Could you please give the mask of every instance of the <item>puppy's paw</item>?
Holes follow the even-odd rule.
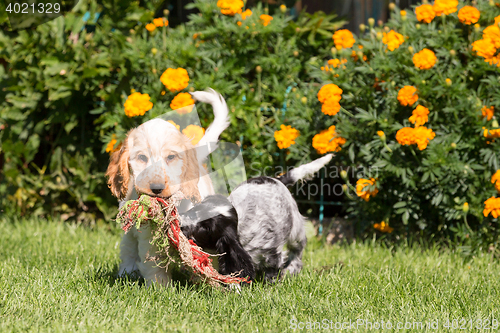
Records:
[[[118,273],[116,277],[120,279],[121,278],[125,279],[126,278],[130,279],[131,280],[138,280],[143,279],[143,278],[139,270],[138,269],[129,272],[124,270]]]
[[[229,286],[229,290],[230,290],[237,293],[239,295],[241,295],[241,286],[238,284],[230,284]]]

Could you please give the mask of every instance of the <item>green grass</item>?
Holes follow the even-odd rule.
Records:
[[[304,254],[304,269],[299,276],[276,285],[255,284],[240,294],[215,291],[205,287],[179,283],[173,288],[153,287],[148,288],[139,282],[115,278],[118,262],[120,230],[113,227],[92,229],[53,222],[37,221],[1,221],[0,245],[0,332],[15,331],[38,331],[146,332],[153,331],[206,332],[277,332],[291,330],[291,319],[301,322],[331,320],[335,323],[361,319],[373,322],[422,322],[438,320],[440,332],[447,320],[460,319],[473,320],[473,326],[477,325],[479,320],[500,320],[499,265],[487,252],[466,262],[454,252],[403,246],[394,249],[370,242],[339,246],[325,246],[312,238]],[[366,331],[365,325],[357,331]]]

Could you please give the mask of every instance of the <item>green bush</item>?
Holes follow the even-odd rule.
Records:
[[[159,27],[150,32],[146,28],[163,2],[148,2],[145,8],[133,1],[105,1],[98,5],[93,1],[81,1],[71,13],[34,29],[16,33],[0,32],[0,94],[0,157],[2,169],[0,176],[0,204],[4,212],[41,215],[61,214],[63,218],[74,218],[81,221],[94,221],[101,216],[109,220],[116,212],[116,199],[112,198],[104,176],[109,156],[107,151],[118,148],[128,130],[171,109],[169,104],[176,95],[165,89],[159,78],[167,68],[186,68],[190,78],[189,85],[184,91],[203,90],[210,86],[225,95],[231,112],[231,125],[221,139],[241,144],[248,171],[283,164],[272,133],[283,123],[293,123],[305,128],[312,126],[315,110],[300,100],[305,96],[311,101],[316,93],[308,88],[311,68],[309,60],[319,52],[326,53],[331,47],[331,34],[344,23],[335,20],[335,16],[319,13],[312,15],[303,14],[295,21],[278,10],[267,27],[259,17],[268,11],[260,5],[253,9],[253,14],[243,21],[239,14],[232,16],[223,15],[215,0],[200,0],[189,6],[200,12],[191,16],[188,23],[177,27]],[[149,95],[154,107],[142,116],[128,117],[124,112],[124,103],[133,90]],[[301,136],[286,157],[298,160],[310,159],[311,148],[306,136]],[[200,111],[202,126],[209,126],[213,112],[203,105]],[[85,12],[90,12],[90,18],[83,22]]]
[[[312,74],[326,84],[334,83],[342,89],[341,110],[334,116],[323,115],[324,129],[335,123],[338,135],[346,139],[340,154],[350,159],[352,166],[358,173],[347,173],[351,183],[372,178],[374,183],[363,190],[375,193],[365,201],[356,195],[355,183],[350,188],[349,215],[372,234],[374,227],[386,232],[388,223],[394,230],[393,234],[398,236],[419,233],[426,236],[445,235],[465,240],[474,234],[480,238],[475,246],[483,247],[497,239],[498,231],[497,220],[490,213],[486,218],[483,214],[486,200],[496,195],[495,187],[491,182],[492,175],[499,169],[500,146],[498,140],[484,137],[484,129],[499,128],[496,118],[488,119],[482,115],[482,109],[493,107],[496,111],[500,110],[500,70],[495,64],[490,64],[472,50],[472,43],[482,38],[484,29],[495,24],[495,17],[500,14],[500,9],[493,2],[479,1],[476,6],[480,11],[478,26],[461,23],[456,11],[448,15],[436,16],[431,23],[419,22],[413,11],[394,10],[388,23],[383,26],[369,26],[352,47],[334,53],[335,58],[348,60],[337,69],[325,63]],[[400,144],[403,127],[415,128],[409,119],[417,105],[429,108],[428,120],[423,126],[433,130],[435,137],[419,147],[415,144],[406,145]],[[418,100],[404,107],[398,100],[398,92],[405,86],[415,86]],[[434,53],[438,60],[428,69],[418,62],[414,63],[414,55],[426,48]],[[402,35],[392,51],[387,46],[391,29]],[[423,135],[424,142],[433,135]],[[383,220],[387,227],[380,226]],[[500,47],[500,34],[497,40]]]
[[[96,4],[81,1],[73,12],[33,29],[16,33],[0,32],[0,59],[4,64],[0,69],[0,155],[2,170],[0,174],[0,203],[4,212],[11,213],[45,215],[60,214],[65,218],[73,217],[81,221],[95,221],[96,212],[100,211],[107,219],[112,216],[115,204],[107,189],[103,172],[109,158],[101,152],[100,129],[94,126],[100,112],[121,101],[120,96],[114,93],[127,83],[133,58],[124,53],[127,43],[125,33],[139,21],[150,21],[151,12],[137,6],[136,2],[119,1],[119,6],[112,8],[112,3],[98,8]],[[81,19],[88,10],[93,18],[96,12],[101,11],[106,13],[99,21],[99,27],[91,26],[92,22],[85,22]]]

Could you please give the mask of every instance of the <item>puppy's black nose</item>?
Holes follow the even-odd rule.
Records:
[[[159,194],[163,191],[165,187],[164,184],[150,184],[150,188],[153,193],[155,194]]]

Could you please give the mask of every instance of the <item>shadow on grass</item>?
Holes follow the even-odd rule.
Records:
[[[90,269],[84,274],[84,279],[89,282],[94,282],[98,284],[104,284],[113,288],[128,288],[132,287],[147,288],[146,280],[137,272],[118,277],[119,264],[104,264],[100,266]],[[202,283],[196,283],[191,280],[191,275],[187,270],[174,266],[172,269],[172,277],[173,287],[177,293],[194,292],[208,293],[229,291],[232,288],[213,288],[206,284]],[[264,276],[260,276],[250,284],[242,283],[241,288],[247,290],[251,290],[255,288],[259,289],[264,288],[266,289],[276,287],[283,283],[283,280],[293,279],[294,277],[285,274],[273,282],[268,281]]]
[[[118,276],[119,264],[115,264],[113,265],[103,265],[90,270],[85,273],[85,280],[103,283],[111,287],[123,287],[138,286],[147,288],[146,280],[141,276],[139,272],[134,272],[130,274],[126,274],[122,276]],[[172,269],[172,277],[173,287],[179,292],[189,290],[203,291],[204,290],[211,290],[212,288],[202,283],[195,283],[191,281],[189,272],[178,267],[175,265]]]

